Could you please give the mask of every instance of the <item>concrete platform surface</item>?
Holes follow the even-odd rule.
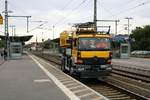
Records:
[[[126,66],[129,67],[127,66],[131,67],[135,67],[141,69],[150,70],[150,59],[140,58],[132,58],[132,57],[128,59],[113,59],[112,62],[114,65],[119,65]]]
[[[0,100],[69,100],[69,99],[54,83],[38,66],[37,68],[37,65],[29,56],[25,55],[22,59],[18,60],[10,60],[5,62],[4,64],[0,65]]]
[[[0,65],[0,100],[107,100],[109,99],[78,81],[66,74],[59,70],[57,65],[55,66],[44,60],[31,54],[27,54],[22,57],[22,59],[14,60],[9,60],[4,63],[5,64]]]
[[[0,64],[1,66],[4,62],[3,56],[2,58],[0,55]]]

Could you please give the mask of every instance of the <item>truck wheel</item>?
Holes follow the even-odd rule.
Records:
[[[72,76],[74,72],[73,69],[73,67],[71,59],[70,58],[69,65],[69,74]]]
[[[66,65],[64,58],[61,65],[61,70],[66,73],[68,71],[65,69],[65,65]]]

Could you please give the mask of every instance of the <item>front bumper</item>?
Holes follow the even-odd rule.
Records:
[[[111,70],[107,70],[103,71],[83,71],[79,73],[80,77],[83,78],[97,78],[105,76],[108,76],[110,74]]]
[[[107,76],[111,73],[112,69],[112,65],[99,65],[95,66],[83,65],[77,65],[75,69],[75,71],[78,75],[79,74],[80,77],[83,78],[96,78],[104,76]]]

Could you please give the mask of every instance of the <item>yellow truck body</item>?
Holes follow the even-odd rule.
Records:
[[[105,76],[109,74],[111,71],[111,61],[112,55],[110,43],[110,38],[111,38],[109,34],[93,34],[92,32],[84,33],[80,32],[80,34],[79,34],[76,32],[69,32],[69,33],[67,31],[60,33],[60,47],[64,49],[65,53],[62,58],[62,70],[67,70],[71,73],[75,73],[80,75],[80,77],[92,78],[96,78],[101,76]],[[103,41],[105,45],[109,46],[106,48],[102,47],[104,48],[96,48],[96,47],[92,49],[88,46],[90,46],[90,42],[89,41],[94,40],[100,45],[101,41]],[[86,44],[85,49],[83,47],[80,42],[83,40],[88,41],[88,43]]]

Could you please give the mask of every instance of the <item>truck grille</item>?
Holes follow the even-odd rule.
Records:
[[[103,65],[107,63],[107,60],[103,58],[99,58],[96,57],[92,58],[86,58],[82,59],[84,64],[87,65]]]

